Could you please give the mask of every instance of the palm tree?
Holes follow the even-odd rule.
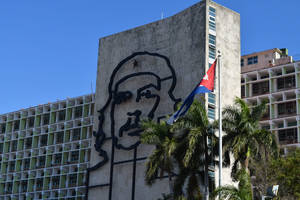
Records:
[[[259,122],[266,110],[266,102],[264,102],[251,108],[240,98],[236,98],[234,106],[227,106],[223,111],[223,130],[227,133],[223,137],[224,163],[230,164],[230,153],[232,154],[235,160],[233,164],[232,173],[233,178],[237,172],[239,168],[244,168],[248,173],[249,160],[250,156],[255,156],[259,154],[261,149],[267,150],[274,153],[278,152],[278,150],[275,135],[268,131],[260,128]]]
[[[220,187],[215,190],[212,195],[212,199],[213,199],[217,196],[219,196],[219,199],[222,200],[252,200],[251,183],[249,174],[245,171],[247,170],[241,169],[237,174],[237,178],[239,182],[238,187],[239,188],[237,188],[233,186],[226,186]]]
[[[168,175],[170,183],[172,180],[172,172],[174,168],[174,163],[173,154],[176,148],[176,144],[177,142],[173,132],[171,131],[171,127],[164,120],[158,123],[151,121],[143,121],[142,124],[143,132],[141,136],[141,142],[145,144],[155,145],[155,149],[150,156],[146,164],[146,177],[145,177],[147,185],[152,185],[155,181],[157,177],[163,178],[165,171]]]
[[[198,199],[202,196],[200,188],[204,181],[206,187],[205,189],[208,194],[208,166],[211,160],[210,157],[211,156],[208,152],[207,140],[209,136],[216,140],[212,130],[213,124],[209,122],[206,111],[204,103],[199,101],[195,100],[191,107],[186,115],[181,118],[173,125],[175,130],[179,130],[181,134],[180,142],[176,151],[175,152],[175,156],[178,163],[180,172],[179,173],[175,180],[174,191],[175,196],[179,196],[183,194],[183,186],[187,181],[187,199]]]

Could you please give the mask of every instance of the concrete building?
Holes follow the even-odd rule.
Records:
[[[266,99],[268,103],[268,111],[261,121],[262,127],[268,129],[276,134],[279,143],[285,151],[287,147],[296,146],[300,147],[300,117],[299,119],[300,111],[300,89],[299,91],[300,83],[300,61],[293,61],[292,57],[288,55],[288,49],[279,49],[275,48],[269,50],[242,56],[241,61],[241,95],[244,100],[251,105],[255,105]]]
[[[241,95],[240,87],[236,87],[240,82],[240,19],[239,14],[209,0],[204,0],[171,17],[126,31],[102,38],[99,42],[98,68],[95,98],[92,94],[37,106],[5,114],[0,115],[0,163],[1,167],[0,182],[0,199],[80,199],[84,198],[102,200],[150,200],[159,198],[164,193],[169,194],[170,186],[167,178],[158,181],[151,187],[145,185],[144,177],[146,160],[154,147],[140,144],[139,137],[141,131],[139,124],[142,119],[165,120],[167,115],[173,113],[176,105],[190,93],[217,57],[217,51],[221,51],[222,57],[222,106],[232,104],[235,97]],[[216,93],[205,95],[209,118],[213,121],[216,117],[218,106]],[[210,190],[215,182],[218,187],[218,172],[214,165],[210,165]],[[230,169],[223,169],[223,184],[231,184]]]
[[[86,171],[90,158],[91,139],[92,131],[94,107],[94,95],[87,95],[28,108],[5,114],[0,114],[0,166],[1,170],[0,177],[0,199],[6,200],[11,199],[16,200],[29,199],[84,199],[85,191]]]
[[[211,1],[207,0],[198,3],[171,17],[126,31],[109,36],[100,39],[95,104],[95,109],[100,112],[95,113],[94,135],[92,143],[96,145],[91,152],[91,159],[89,171],[88,192],[88,199],[92,200],[97,199],[110,200],[139,199],[150,200],[159,198],[163,192],[167,194],[171,191],[167,179],[158,180],[152,187],[146,186],[144,181],[145,163],[154,147],[141,144],[138,137],[141,131],[138,124],[143,119],[164,120],[168,114],[172,114],[176,104],[190,93],[203,76],[205,72],[214,61],[218,50],[222,52],[222,100],[223,106],[233,103],[234,98],[240,94],[240,76],[240,15]],[[217,94],[205,95],[210,119],[216,119],[218,105],[216,102]],[[230,169],[223,169],[223,184],[231,184]],[[211,165],[211,184],[218,181],[218,169]]]

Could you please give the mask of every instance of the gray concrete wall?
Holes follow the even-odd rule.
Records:
[[[89,183],[89,199],[120,200],[135,199],[151,200],[161,197],[161,193],[169,193],[169,185],[167,179],[159,180],[151,187],[146,186],[144,180],[145,164],[146,160],[140,160],[135,163],[130,161],[122,164],[111,164],[128,160],[146,158],[154,148],[146,145],[138,145],[136,156],[133,150],[124,150],[116,148],[119,144],[127,147],[138,142],[138,137],[128,135],[130,131],[119,132],[120,129],[127,130],[124,125],[131,118],[131,125],[137,119],[136,110],[140,111],[139,120],[148,118],[153,110],[153,119],[156,120],[161,117],[174,112],[174,101],[179,98],[184,99],[201,79],[208,67],[208,33],[207,8],[210,4],[217,9],[216,23],[217,49],[222,52],[222,92],[223,105],[231,104],[236,96],[240,96],[240,21],[239,14],[212,2],[208,1],[208,5],[201,2],[169,18],[106,37],[99,39],[99,50],[95,106],[104,116],[103,124],[99,125],[99,113],[95,113],[94,131],[98,131],[102,127],[107,139],[101,146],[101,150],[105,151],[108,156],[108,162],[98,169],[91,171]],[[101,160],[99,153],[92,148],[90,167],[96,166]],[[144,98],[148,95],[138,90],[144,86],[152,83],[154,87],[149,88],[152,98]],[[224,183],[230,183],[230,169],[224,169]],[[128,99],[118,104],[118,97],[127,95]],[[170,78],[172,74],[171,65],[176,79]],[[153,106],[157,100],[159,95],[160,100],[157,106]],[[112,145],[112,138],[116,138],[115,145]],[[109,199],[110,185],[111,183],[111,198]],[[93,143],[97,143],[94,136]],[[140,52],[140,56],[134,53]],[[216,183],[218,178],[216,171]],[[146,51],[150,53],[141,53]]]
[[[205,6],[202,1],[176,15],[159,21],[106,37],[100,39],[99,46],[99,52],[95,106],[96,110],[100,110],[107,102],[109,98],[108,85],[114,70],[121,61],[136,52],[145,52],[156,53],[167,57],[175,71],[176,79],[176,84],[173,92],[174,98],[185,98],[193,89],[203,75],[205,70],[205,39],[206,35],[205,28]],[[118,130],[128,118],[127,112],[132,112],[138,109],[142,111],[141,119],[145,119],[153,105],[154,99],[144,99],[136,103],[137,89],[147,84],[152,83],[158,84],[155,77],[144,75],[146,76],[132,77],[119,85],[117,91],[131,91],[133,96],[132,100],[127,101],[114,107],[115,130],[114,134],[118,137],[118,141],[126,146],[136,142],[139,137],[130,137],[125,133],[122,138],[118,136]],[[117,72],[112,83],[113,88],[117,81],[130,74],[142,72],[152,72],[156,74],[161,78],[165,78],[171,75],[170,71],[165,60],[160,57],[147,55],[140,55],[128,60]],[[132,180],[134,164],[132,162],[113,166],[112,190],[112,200],[121,200],[132,199]],[[161,197],[161,193],[169,193],[169,185],[166,179],[158,180],[156,184],[151,187],[146,186],[144,180],[145,160],[137,162],[136,166],[135,193],[135,199],[151,200]],[[152,90],[150,91],[160,96],[160,102],[154,114],[154,119],[169,114],[173,113],[174,101],[172,101],[168,93],[174,79],[167,79],[161,82],[161,90]],[[105,142],[102,147],[108,154],[109,161],[102,167],[90,173],[90,178],[89,185],[92,186],[110,183],[112,140],[108,138]],[[109,186],[89,188],[89,199],[109,199]],[[105,118],[103,128],[107,137],[111,137],[111,128],[112,98],[104,112]],[[114,162],[128,160],[134,158],[134,150],[127,151],[114,148]],[[140,145],[137,149],[137,158],[141,158],[150,154],[153,148],[145,145]],[[93,147],[91,155],[91,167],[97,164],[102,159]],[[98,115],[96,111],[94,131],[97,131],[99,127]]]
[[[241,52],[240,45],[240,15],[237,13],[225,7],[215,3],[209,0],[209,4],[216,9],[216,49],[221,52],[221,91],[222,107],[233,104],[235,97],[240,97],[241,92],[240,73],[241,75],[240,61],[241,57],[240,52]],[[223,176],[222,177],[223,181],[222,182],[223,185],[232,184],[232,180],[230,176],[231,168],[224,168],[222,172]],[[218,186],[219,172],[218,168],[216,168],[215,175],[216,186]],[[216,92],[216,100],[218,98],[218,93]],[[218,85],[216,84],[216,91],[218,90]],[[219,80],[217,75],[216,83]]]

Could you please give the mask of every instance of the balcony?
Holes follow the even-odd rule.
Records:
[[[298,143],[297,132],[297,128],[289,128],[291,129],[279,130],[278,133],[278,137],[280,145],[282,145],[293,144]]]
[[[296,101],[291,101],[293,102],[282,103],[278,104],[278,116],[279,118],[283,117],[292,116],[296,115],[297,112],[296,107]]]
[[[252,96],[256,96],[266,94],[270,93],[269,92],[269,81],[263,81],[265,82],[254,83],[252,86]]]
[[[280,91],[288,89],[292,89],[295,88],[296,84],[295,86],[295,76],[293,75],[294,76],[290,76],[279,78],[277,80],[277,90]]]

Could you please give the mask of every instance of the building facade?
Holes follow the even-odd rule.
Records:
[[[172,114],[177,103],[186,98],[203,76],[209,67],[215,60],[220,50],[222,57],[222,76],[221,80],[222,90],[222,106],[232,104],[235,97],[240,95],[240,87],[236,87],[240,82],[240,18],[239,14],[211,1],[207,0],[198,3],[173,16],[142,26],[99,39],[99,46],[98,67],[96,88],[95,105],[96,110],[94,128],[95,133],[92,142],[95,146],[91,151],[91,159],[89,171],[88,192],[88,199],[92,200],[97,199],[110,200],[139,199],[150,200],[160,198],[162,193],[170,194],[170,186],[167,178],[157,180],[152,187],[146,186],[144,178],[145,164],[154,147],[140,144],[138,135],[142,132],[139,128],[139,122],[143,119],[151,119],[156,121],[165,120],[167,115]],[[218,105],[216,101],[218,97],[217,92],[209,95],[205,94],[209,116],[212,120],[216,118]],[[223,184],[231,184],[230,169],[223,169]],[[211,166],[210,176],[213,183],[218,183],[218,169]]]
[[[261,122],[261,126],[275,133],[280,144],[284,151],[286,151],[286,147],[296,146],[300,147],[300,117],[299,119],[300,111],[300,61],[293,61],[292,57],[288,55],[287,49],[278,49],[276,48],[269,50],[242,56],[241,61],[241,96],[249,105],[256,105],[263,101],[267,101],[268,109]]]
[[[96,93],[38,106],[0,115],[0,163],[1,167],[0,182],[0,199],[77,199],[130,200],[138,199],[150,200],[159,198],[163,193],[170,193],[170,185],[167,178],[159,180],[152,187],[146,186],[144,179],[145,164],[154,147],[140,144],[139,137],[141,130],[139,126],[140,121],[144,119],[152,119],[156,121],[165,120],[166,116],[173,113],[177,104],[189,94],[218,56],[218,51],[221,52],[222,75],[221,79],[222,101],[222,106],[232,104],[235,97],[241,95],[240,87],[236,87],[240,82],[240,18],[239,14],[209,0],[204,0],[171,17],[126,31],[102,38],[99,42],[99,49]],[[218,103],[217,102],[218,94],[214,93],[204,95],[209,117],[212,121],[217,118]],[[210,189],[218,185],[218,169],[212,164],[210,168]],[[223,184],[231,184],[230,168],[223,168]],[[219,88],[215,83],[215,92]]]
[[[94,94],[87,95],[37,106],[5,114],[0,114],[0,164],[1,168],[0,179],[0,199],[12,199],[16,200],[29,199],[84,199],[85,191],[86,172],[90,157],[91,139],[93,122],[94,104]]]

